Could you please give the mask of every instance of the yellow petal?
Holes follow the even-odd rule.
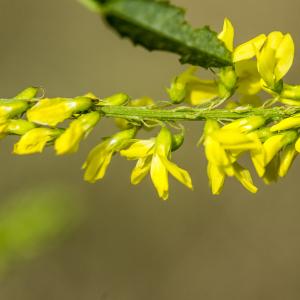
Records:
[[[243,95],[254,95],[258,93],[261,89],[260,78],[261,78],[258,72],[257,67],[257,63],[253,60],[245,60],[237,63],[236,63],[235,67],[236,73],[238,77],[237,87],[237,92]]]
[[[295,145],[295,148],[298,153],[300,153],[300,138],[298,138]]]
[[[103,142],[91,150],[86,161],[83,166],[83,169],[86,169],[84,176],[84,180],[85,180],[92,183],[96,182],[98,180],[103,178],[106,172],[108,166],[111,160],[113,152],[111,151],[107,151],[107,143]]]
[[[22,100],[1,100],[0,105],[0,120],[1,122],[5,121],[10,118],[14,117],[21,114],[26,111],[27,107],[28,109],[28,104],[26,101]]]
[[[208,161],[218,166],[227,166],[231,164],[231,162],[225,150],[223,149],[218,141],[209,136],[205,139],[204,145],[205,147],[205,153]]]
[[[14,97],[15,99],[24,100],[30,100],[34,98],[37,94],[39,92],[40,88],[36,87],[28,87],[22,91]]]
[[[272,182],[276,182],[278,179],[278,172],[280,164],[280,159],[279,155],[275,155],[273,159],[271,161],[267,166],[263,178],[265,184],[271,184]]]
[[[172,144],[172,135],[169,129],[165,128],[167,127],[162,127],[157,137],[156,136],[155,147],[155,152],[159,155],[164,157],[168,157],[169,153],[170,155]]]
[[[261,127],[265,124],[266,121],[265,118],[264,118],[260,116],[249,116],[251,117],[247,117],[236,120],[222,127],[221,132],[222,132],[225,130],[232,130],[230,131],[236,130],[241,132],[242,133],[250,132],[251,131],[257,129]]]
[[[190,103],[192,105],[198,105],[209,102],[219,96],[219,91],[218,86],[215,81],[211,80],[202,80],[202,81],[191,83],[187,85],[186,94],[186,102]]]
[[[14,146],[14,152],[15,154],[24,155],[42,152],[47,143],[51,141],[57,137],[61,132],[60,130],[45,128],[34,128],[23,135],[20,139]]]
[[[222,32],[218,35],[218,38],[223,41],[227,49],[232,52],[233,50],[234,33],[234,29],[232,24],[228,18],[225,18],[224,20]]]
[[[214,195],[218,195],[221,193],[224,183],[226,175],[225,174],[221,167],[219,167],[212,163],[208,162],[207,171],[208,176],[210,185],[212,192]]]
[[[256,149],[251,150],[250,152],[250,156],[253,164],[259,177],[261,177],[264,175],[265,171],[265,153],[264,148],[261,142],[260,141],[260,146]]]
[[[153,139],[143,140],[137,140],[139,141],[133,143],[129,148],[120,151],[120,153],[121,155],[126,157],[129,159],[136,159],[145,157],[152,154],[154,150],[155,140],[155,138],[151,138]]]
[[[289,129],[296,128],[300,127],[300,116],[295,116],[287,118],[272,126],[271,129],[272,132],[285,130]]]
[[[233,55],[233,62],[238,62],[243,60],[247,60],[252,58],[256,55],[257,51],[259,51],[265,42],[266,40],[266,35],[262,34],[252,39],[247,42],[240,45],[234,50]]]
[[[248,169],[247,169],[243,167],[237,163],[234,164],[235,176],[240,183],[249,191],[252,193],[256,193],[258,189],[256,188],[258,187],[254,186],[251,175]]]
[[[84,115],[81,115],[78,119],[74,120],[61,136],[55,141],[55,149],[57,154],[60,155],[69,153],[73,153],[77,151],[81,140],[87,136],[100,119],[100,114],[96,112],[92,112]]]
[[[186,186],[191,189],[193,189],[192,181],[190,176],[188,172],[186,170],[182,169],[175,164],[171,162],[166,158],[165,157],[161,157],[161,159],[163,162],[163,163],[167,169],[171,174],[174,177],[180,182]]]
[[[151,157],[145,157],[140,159],[139,159],[136,165],[131,174],[131,183],[135,185],[140,183],[145,177],[149,171],[151,166]]]
[[[280,164],[278,172],[278,174],[280,177],[284,177],[287,173],[291,166],[297,154],[297,152],[294,144],[289,144],[291,145],[286,146],[282,152],[280,158]]]
[[[169,187],[168,182],[168,174],[167,170],[165,166],[161,160],[159,155],[155,154],[154,154],[152,159],[150,172],[152,181],[158,193],[159,197],[163,199],[163,200],[167,200],[169,195],[168,191]]]
[[[297,133],[294,131],[288,131],[282,134],[279,134],[272,136],[266,140],[266,141],[263,145],[265,153],[265,165],[267,165],[283,147],[295,141],[297,137]]]
[[[274,72],[276,64],[275,55],[275,50],[269,47],[264,47],[261,52],[258,56],[257,58],[257,62],[258,70],[261,76],[264,81],[269,87],[273,87],[275,83],[275,77]]]
[[[220,130],[216,132],[214,132],[212,136],[218,141],[225,150],[244,150],[246,151],[249,150],[258,148],[257,141],[252,135],[245,134],[236,130],[231,130],[227,129],[229,130]]]
[[[44,125],[56,127],[55,126],[59,123],[71,117],[74,113],[87,110],[91,105],[92,103],[90,98],[83,97],[79,97],[74,99],[57,98],[51,99],[46,99],[40,100],[37,104],[27,111],[27,117],[29,121],[39,124]]]
[[[286,34],[282,39],[280,44],[276,50],[276,54],[275,59],[276,57],[277,63],[274,71],[275,73],[275,77],[277,82],[278,81],[286,75],[293,63],[294,55],[294,43],[292,38],[290,34]]]

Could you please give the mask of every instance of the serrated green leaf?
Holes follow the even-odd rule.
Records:
[[[187,63],[200,66],[207,68],[212,67],[221,67],[231,65],[231,54],[224,45],[217,37],[216,33],[206,26],[202,28],[194,29],[184,20],[184,10],[172,5],[167,1],[151,0],[84,0],[94,4],[97,2],[106,20],[121,36],[130,38],[134,44],[138,44],[143,46],[149,50],[158,50],[167,51],[179,54],[181,63]]]

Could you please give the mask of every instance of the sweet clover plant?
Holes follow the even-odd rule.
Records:
[[[110,118],[114,120],[119,129],[114,135],[104,138],[89,154],[83,166],[85,180],[93,183],[103,178],[113,156],[117,154],[129,160],[138,161],[131,174],[131,184],[139,184],[149,173],[160,198],[166,200],[169,195],[168,173],[189,188],[193,188],[191,177],[186,170],[178,166],[171,159],[172,153],[183,146],[185,131],[182,121],[205,122],[204,129],[199,142],[204,147],[207,160],[207,172],[212,193],[220,194],[226,177],[234,177],[248,190],[253,193],[257,191],[249,170],[240,164],[240,158],[245,155],[249,156],[259,177],[267,184],[285,176],[300,150],[300,85],[287,84],[282,80],[292,65],[294,57],[294,43],[290,34],[277,31],[265,34],[260,34],[240,45],[234,45],[234,28],[229,19],[224,20],[223,28],[218,34],[207,26],[195,30],[184,20],[184,11],[166,1],[154,0],[81,0],[88,8],[102,15],[105,21],[123,37],[129,38],[132,42],[148,49],[172,52],[180,55],[180,63],[189,65],[185,71],[174,78],[166,90],[167,96],[164,103],[148,98],[133,99],[124,93],[118,93],[109,97],[100,97],[91,93],[73,98],[47,98],[38,96],[40,88],[29,87],[11,99],[0,99],[0,133],[2,138],[11,135],[19,135],[20,139],[14,146],[13,153],[20,155],[24,155],[42,152],[46,146],[52,146],[58,156],[76,152],[80,144],[103,118]],[[158,134],[148,139],[139,138],[144,128],[149,131],[154,128],[159,128]],[[200,78],[197,72],[199,68],[210,69],[214,79]]]

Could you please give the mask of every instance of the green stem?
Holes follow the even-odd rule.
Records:
[[[293,115],[300,112],[300,107],[287,108],[283,107],[263,108],[251,108],[242,110],[214,109],[187,108],[185,107],[173,109],[156,109],[144,107],[113,106],[112,106],[106,106],[102,107],[97,107],[97,109],[103,116],[107,117],[122,118],[130,120],[148,120],[171,121],[199,121],[209,119],[215,119],[219,120],[230,119],[237,119],[250,116],[262,116],[269,120],[279,120]]]

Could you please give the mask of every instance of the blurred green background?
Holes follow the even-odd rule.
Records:
[[[15,193],[57,182],[68,187],[74,194],[74,201],[80,204],[85,216],[78,227],[55,247],[50,247],[34,259],[20,263],[0,280],[0,300],[75,300],[88,299],[111,300],[181,300],[284,299],[300,299],[300,293],[300,206],[298,188],[300,169],[298,160],[286,179],[270,187],[261,185],[258,195],[251,195],[233,181],[228,180],[221,196],[212,197],[208,188],[203,153],[194,146],[201,132],[200,124],[189,124],[185,146],[173,156],[176,161],[190,171],[194,179],[195,191],[191,192],[172,180],[170,201],[164,202],[159,200],[149,180],[136,187],[130,185],[129,176],[132,163],[115,158],[106,177],[102,182],[93,185],[83,182],[80,167],[91,147],[115,129],[111,122],[103,121],[74,156],[56,157],[50,148],[42,155],[19,157],[11,155],[13,139],[1,141],[1,197],[0,210]],[[172,77],[182,70],[176,55],[157,52],[150,53],[139,47],[135,48],[126,40],[122,40],[108,29],[98,16],[88,11],[74,0],[0,0],[0,93],[2,97],[12,96],[29,85],[43,86],[48,96],[75,96],[91,91],[103,97],[121,91],[136,97],[147,95],[160,99],[165,97],[164,89]],[[241,1],[235,0],[174,0],[175,3],[186,7],[188,19],[195,27],[207,24],[219,32],[225,15],[231,19],[236,28],[236,43],[243,42],[259,33],[278,30],[291,32],[295,40],[297,52],[294,66],[288,77],[291,82],[300,82],[300,28],[299,18],[300,2],[295,0],[276,1],[266,0]],[[54,184],[52,190],[58,189]]]

